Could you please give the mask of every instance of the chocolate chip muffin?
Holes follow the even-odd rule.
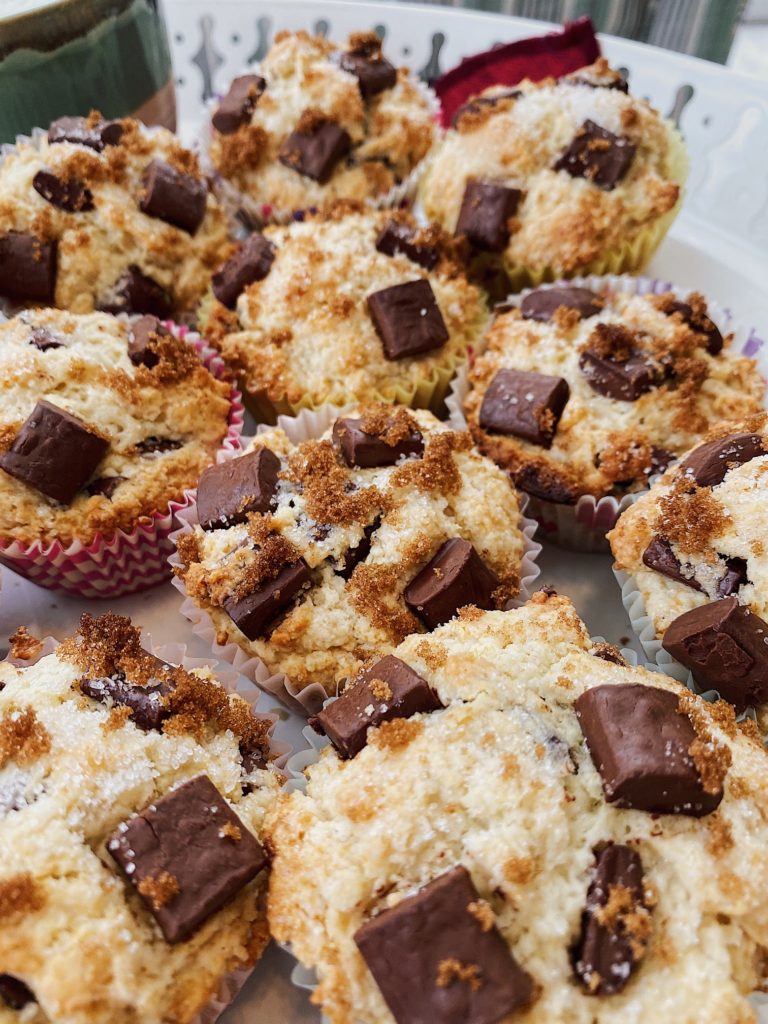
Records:
[[[458,110],[452,129],[430,159],[418,191],[426,216],[469,240],[481,270],[504,269],[514,289],[576,274],[636,271],[644,267],[676,215],[687,166],[680,136],[645,100],[630,96],[625,82],[601,59],[598,63],[559,80],[525,81],[513,89],[493,86]]]
[[[97,619],[84,615],[78,632],[30,668],[0,663],[0,904],[4,923],[0,931],[0,1014],[4,1021],[48,1021],[63,1024],[193,1022],[232,970],[252,965],[268,943],[264,901],[267,857],[260,840],[264,813],[279,789],[279,775],[270,764],[269,719],[258,718],[244,698],[228,694],[207,669],[186,670],[167,664],[140,648],[139,631],[126,619],[109,614]]]
[[[383,655],[411,633],[426,633],[467,605],[488,608],[502,607],[519,593],[526,540],[522,532],[517,497],[504,474],[474,450],[469,433],[449,430],[428,412],[372,405],[341,415],[321,438],[293,444],[280,428],[255,436],[245,455],[207,470],[200,479],[197,500],[198,527],[176,538],[182,564],[177,569],[189,595],[212,619],[219,644],[233,643],[300,687],[315,681],[334,694],[339,680],[353,674],[366,659]]]
[[[501,307],[487,335],[487,348],[470,369],[465,409],[470,428],[480,448],[510,473],[519,487],[545,502],[574,505],[582,496],[620,496],[644,488],[650,479],[722,419],[757,412],[762,406],[765,384],[752,360],[733,350],[731,333],[723,334],[708,314],[703,296],[641,293],[634,282],[607,282],[600,287],[546,286],[525,295],[519,305]]]
[[[768,419],[761,413],[742,422],[718,425],[623,515],[609,537],[618,568],[631,575],[656,633],[665,650],[692,672],[693,680],[703,690],[715,689],[741,711],[747,706],[762,705],[759,716],[764,727],[768,725],[764,706],[768,700],[768,578],[765,574],[765,537],[768,527],[763,498],[768,460]]]
[[[253,72],[235,79],[211,116],[209,156],[221,180],[235,188],[246,207],[266,217],[318,205],[332,197],[377,201],[396,194],[428,152],[437,134],[433,104],[427,92],[406,68],[395,68],[382,53],[381,40],[373,33],[354,33],[344,47],[302,31],[278,33],[268,54]]]
[[[269,900],[270,928],[320,980],[313,997],[334,1024],[494,1023],[503,1020],[522,1024],[708,1021],[717,1024],[755,1020],[745,996],[763,980],[762,933],[766,904],[763,885],[766,752],[748,723],[738,725],[729,704],[707,704],[673,680],[625,665],[618,651],[590,641],[569,600],[541,592],[520,610],[464,613],[427,637],[411,636],[352,684],[315,722],[333,742],[309,768],[306,790],[280,798],[266,819],[273,864]]]
[[[334,204],[320,215],[251,235],[213,277],[213,295],[203,314],[203,329],[238,376],[256,417],[273,423],[275,413],[292,413],[327,402],[339,405],[382,398],[416,406],[439,405],[455,368],[480,338],[488,316],[479,290],[466,281],[461,247],[437,227],[420,228],[409,214],[366,211],[353,204]]]
[[[103,313],[76,315],[62,310],[29,310],[0,325],[0,537],[3,543],[89,543],[95,536],[146,528],[153,517],[195,484],[202,470],[211,463],[228,432],[231,384],[216,379],[202,363],[194,346],[164,327],[155,317],[119,318]]]
[[[195,155],[163,128],[147,129],[131,118],[107,123],[95,112],[87,118],[63,118],[51,124],[47,136],[18,144],[0,163],[0,297],[20,305],[51,304],[80,314],[98,310],[184,318],[195,309],[227,247],[227,224],[225,214],[209,190]]]

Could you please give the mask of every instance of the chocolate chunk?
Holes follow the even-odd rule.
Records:
[[[648,362],[642,353],[634,352],[623,361],[599,354],[588,348],[582,352],[579,361],[579,366],[594,391],[613,400],[634,402],[643,394],[651,390],[660,383],[660,378],[654,366]]]
[[[571,176],[577,178],[585,178],[604,190],[613,190],[626,174],[632,162],[637,148],[625,137],[616,135],[587,119],[578,130],[571,143],[552,168],[556,171],[564,170]]]
[[[491,910],[482,903],[467,869],[459,865],[364,923],[353,937],[397,1024],[493,1024],[531,1002],[535,990],[530,976],[520,967],[497,927],[486,919]]]
[[[720,353],[724,344],[724,340],[720,331],[714,322],[706,314],[695,316],[691,306],[687,303],[679,301],[674,301],[665,306],[663,310],[666,315],[680,314],[684,322],[693,330],[705,336],[707,351],[714,356]]]
[[[702,445],[693,450],[681,463],[680,471],[694,480],[699,487],[712,487],[721,483],[729,469],[745,464],[754,459],[767,454],[760,434],[736,433]]]
[[[240,247],[236,253],[214,273],[212,280],[212,289],[216,298],[230,309],[234,308],[238,297],[248,285],[263,279],[268,275],[275,257],[276,247],[263,235],[257,232],[252,234]]]
[[[87,485],[85,489],[90,496],[99,495],[111,500],[120,483],[124,482],[126,478],[118,475],[97,478]]]
[[[200,524],[204,530],[209,531],[227,527],[233,524],[246,522],[248,513],[254,512],[265,513],[274,507],[280,469],[280,460],[269,448],[261,447],[238,458],[208,467],[200,478],[197,491],[197,507]]]
[[[456,128],[461,118],[466,114],[475,115],[486,109],[495,107],[502,101],[510,99],[517,99],[523,95],[522,90],[516,89],[506,89],[489,96],[475,96],[463,104],[455,111],[451,123],[452,127]]]
[[[588,288],[562,286],[564,287],[544,287],[536,289],[524,297],[520,305],[520,310],[523,318],[543,322],[550,321],[559,307],[578,311],[581,320],[599,314],[602,308],[602,302],[599,296]]]
[[[517,189],[507,187],[491,182],[470,180],[466,185],[455,231],[456,236],[465,236],[472,247],[483,251],[502,252],[507,245],[511,232],[509,222],[516,212],[523,193]]]
[[[516,487],[542,500],[562,504],[575,504],[579,496],[578,489],[564,477],[560,475],[552,465],[534,462],[526,462],[511,473]]]
[[[428,270],[432,269],[438,261],[438,253],[434,246],[418,243],[413,241],[416,231],[405,224],[390,219],[383,227],[375,243],[376,250],[388,256],[400,254]]]
[[[93,194],[79,179],[73,178],[66,180],[60,178],[52,172],[41,170],[35,174],[32,182],[34,190],[44,199],[52,205],[68,212],[86,212],[94,209]]]
[[[199,775],[156,800],[136,816],[122,823],[107,842],[107,848],[129,882],[135,887],[157,922],[166,941],[172,944],[185,940],[203,923],[232,899],[263,869],[267,861],[263,848],[221,796],[207,775]]]
[[[408,718],[420,712],[431,712],[444,706],[427,682],[399,658],[389,655],[382,659],[359,675],[337,700],[329,704],[308,723],[316,730],[326,735],[342,758],[352,758],[366,745],[368,729],[395,718]]]
[[[123,133],[123,127],[119,121],[99,121],[94,124],[89,123],[88,119],[81,117],[62,117],[51,123],[48,132],[48,140],[49,144],[68,142],[83,145],[100,152],[107,146],[120,144]]]
[[[24,982],[12,975],[8,974],[0,974],[0,999],[9,1007],[14,1010],[20,1010],[29,1004],[36,1002],[35,996]]]
[[[583,86],[596,89],[601,88],[620,91],[625,94],[629,92],[627,80],[619,75],[606,80],[592,79],[582,75],[570,75],[559,79],[559,84],[579,86]]]
[[[95,433],[83,420],[44,400],[40,400],[21,428],[9,449],[0,456],[0,468],[49,497],[64,504],[70,504],[78,492],[92,475],[108,449],[110,442]]]
[[[430,283],[423,278],[394,286],[369,294],[367,298],[368,307],[372,320],[382,342],[386,358],[392,360],[420,355],[440,347],[448,340],[449,335]]]
[[[348,548],[344,554],[341,564],[334,569],[335,573],[346,580],[350,578],[356,566],[366,560],[370,552],[373,535],[380,525],[381,520],[378,516],[374,522],[365,527],[362,537],[357,546]]]
[[[387,442],[386,437],[366,432],[363,428],[363,419],[346,417],[337,419],[334,423],[332,430],[333,443],[349,467],[369,468],[393,465],[403,458],[414,455],[421,456],[424,450],[423,436],[418,429],[413,429],[404,437],[391,444]]]
[[[138,452],[142,455],[148,455],[163,454],[169,451],[176,450],[182,447],[183,442],[177,439],[167,438],[162,438],[155,436],[151,436],[138,443],[135,447]]]
[[[593,656],[610,663],[622,666],[626,666],[627,662],[618,648],[614,644],[607,643],[598,643],[593,646],[590,652]]]
[[[64,346],[63,342],[58,340],[45,328],[35,328],[30,336],[29,343],[33,345],[41,351],[46,351],[59,348]]]
[[[130,265],[123,273],[114,286],[113,295],[108,301],[102,303],[99,308],[103,311],[115,314],[125,313],[130,314],[150,314],[162,319],[170,318],[172,306],[169,294],[152,278],[143,274],[136,265]]]
[[[57,242],[44,242],[33,235],[15,231],[11,231],[0,237],[0,293],[10,298],[51,304],[54,300],[56,273]]]
[[[714,793],[705,790],[690,750],[697,737],[689,717],[678,710],[680,698],[675,692],[641,684],[598,685],[583,693],[575,702],[575,710],[593,762],[601,777],[606,800],[623,807],[655,813],[669,813],[698,817],[711,813],[722,801],[722,788]]]
[[[651,448],[650,476],[662,473],[667,469],[670,463],[674,461],[676,457],[674,453],[660,446],[652,445]]]
[[[346,130],[329,120],[318,120],[305,130],[295,129],[281,147],[278,154],[280,162],[304,176],[323,184],[329,180],[339,160],[346,155],[351,147],[351,139]]]
[[[737,593],[741,587],[748,582],[747,569],[747,563],[744,559],[737,557],[725,559],[726,570],[724,574],[719,581],[717,587],[717,596],[721,598],[729,597]]]
[[[143,191],[139,204],[139,209],[150,217],[160,219],[187,232],[192,235],[196,233],[205,216],[207,196],[207,184],[191,175],[180,172],[168,164],[155,160],[148,165],[143,178]]]
[[[397,80],[397,72],[395,67],[387,60],[379,55],[366,56],[353,53],[346,53],[341,56],[340,65],[342,69],[354,75],[358,80],[358,85],[363,99],[368,99],[394,86]]]
[[[249,640],[255,640],[264,636],[275,619],[293,603],[295,599],[305,588],[311,577],[309,568],[302,558],[300,561],[284,566],[274,579],[263,581],[253,592],[238,600],[228,598],[222,606],[235,624]]]
[[[662,646],[691,672],[701,690],[715,689],[739,710],[768,700],[768,623],[740,603],[736,597],[730,596],[696,608],[681,615],[672,622],[664,634]]]
[[[589,995],[613,995],[623,990],[648,945],[647,922],[649,911],[645,904],[643,868],[639,853],[625,845],[612,843],[598,852],[594,879],[588,889],[580,939],[573,951],[574,970]],[[614,913],[604,914],[600,911],[611,903],[617,908]]]
[[[406,604],[428,629],[433,629],[451,619],[461,607],[472,605],[489,611],[495,607],[493,596],[500,582],[481,558],[472,544],[464,539],[454,538],[444,542],[430,561],[406,587],[403,595]]]
[[[661,536],[654,536],[643,553],[642,562],[651,569],[673,580],[699,591],[704,590],[693,574],[693,567],[688,564],[684,567],[679,561],[672,550],[670,542]]]
[[[131,361],[134,365],[143,365],[151,370],[159,363],[160,358],[156,350],[159,338],[170,335],[169,331],[162,325],[156,317],[149,315],[145,315],[133,321],[130,327],[128,338],[128,354]]]
[[[212,118],[213,125],[219,133],[226,135],[232,134],[249,120],[260,97],[266,88],[267,84],[264,78],[258,75],[249,74],[237,77],[232,82],[227,93],[222,99]]]
[[[480,409],[479,422],[482,429],[505,434],[510,434],[546,448],[550,447],[571,391],[565,378],[502,368],[494,376],[487,389]]]
[[[131,684],[121,672],[108,677],[81,680],[79,686],[83,694],[107,706],[126,706],[131,709],[131,721],[139,728],[145,731],[154,730],[158,731],[170,712],[164,699],[174,688],[169,680],[151,679],[144,685]],[[158,660],[159,666],[164,664]]]

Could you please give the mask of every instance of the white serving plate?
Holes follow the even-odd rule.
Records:
[[[691,156],[691,173],[685,206],[648,273],[706,293],[768,336],[768,175],[764,161],[768,152],[768,82],[737,75],[717,65],[623,40],[601,37],[605,54],[614,64],[629,69],[632,92],[647,96],[664,114],[678,114]],[[342,40],[350,31],[383,26],[387,54],[398,63],[448,70],[467,54],[553,28],[546,23],[432,6],[291,0],[165,0],[179,96],[180,131],[186,141],[194,141],[205,98],[222,88],[282,28],[307,28]],[[185,642],[191,655],[210,658],[210,652],[179,613],[181,597],[168,583],[138,596],[103,602],[78,600],[36,586],[1,568],[0,638],[6,638],[22,623],[39,635],[63,636],[75,627],[81,613],[109,610],[130,615],[159,642]],[[540,558],[542,580],[572,598],[592,633],[642,654],[630,628],[611,569],[610,556],[568,553],[546,545]],[[272,946],[237,999],[221,1019],[222,1024],[319,1024],[320,1014],[290,979],[293,958]],[[260,708],[281,711],[278,736],[302,747],[302,721],[262,697]]]

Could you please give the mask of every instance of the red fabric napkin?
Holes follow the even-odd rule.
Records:
[[[549,76],[556,78],[592,63],[601,55],[600,47],[590,20],[585,17],[566,24],[562,31],[509,43],[464,59],[460,64],[431,83],[441,101],[443,125],[448,126],[456,110],[471,96],[492,85],[512,86],[525,78],[537,81]]]

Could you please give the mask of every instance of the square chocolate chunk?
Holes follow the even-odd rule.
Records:
[[[461,607],[472,605],[489,611],[495,607],[493,595],[500,582],[481,558],[472,544],[464,539],[454,538],[443,543],[433,558],[407,586],[403,595],[406,604],[428,629],[433,629],[451,619]]]
[[[460,865],[442,875],[396,905],[381,912],[361,926],[353,937],[397,1024],[494,1024],[533,1000],[533,981],[519,965],[495,924],[488,925],[489,906],[483,904],[467,870]]]
[[[507,245],[511,232],[509,222],[516,212],[523,193],[519,190],[490,182],[478,181],[469,181],[465,189],[455,231],[456,236],[465,236],[472,247],[483,251],[502,252]]]
[[[149,314],[161,319],[169,318],[173,309],[170,296],[154,279],[146,275],[135,265],[129,265],[112,288],[112,294],[101,303],[98,309],[115,314]]]
[[[553,167],[555,171],[565,170],[570,176],[585,178],[597,186],[607,191],[613,190],[628,172],[636,151],[636,146],[625,137],[616,135],[598,125],[590,120],[586,120],[578,130],[571,143]]]
[[[338,162],[348,153],[351,146],[351,139],[347,131],[332,121],[310,117],[305,121],[306,111],[297,127],[281,146],[278,156],[280,162],[304,176],[323,184],[329,180]]]
[[[392,360],[415,357],[440,347],[448,340],[449,334],[431,286],[426,279],[418,279],[384,289],[368,295],[367,300],[370,315],[381,340],[386,358]]]
[[[713,356],[719,354],[723,348],[724,342],[722,334],[717,326],[706,313],[695,314],[693,308],[688,303],[680,301],[673,301],[666,304],[662,310],[668,317],[677,313],[692,330],[704,336],[707,350]]]
[[[224,609],[236,625],[249,640],[255,640],[263,636],[277,617],[291,605],[310,579],[310,571],[305,561],[301,558],[298,562],[287,565],[281,569],[275,578],[263,582],[252,592],[239,600],[227,599],[223,605]]]
[[[416,231],[404,224],[394,220],[389,220],[383,227],[375,243],[376,250],[388,256],[400,254],[428,270],[432,269],[438,261],[438,252],[434,246],[419,243],[415,241]]]
[[[642,557],[643,564],[655,571],[667,577],[699,591],[703,589],[693,574],[693,567],[689,565],[683,566],[675,555],[668,540],[659,536],[654,536],[644,551]]]
[[[15,231],[0,236],[0,294],[16,300],[53,303],[55,295],[57,248],[57,242],[44,242],[33,235]]]
[[[158,365],[160,358],[156,350],[158,343],[162,337],[170,336],[170,332],[161,324],[157,317],[149,315],[145,315],[133,321],[129,329],[128,342],[128,354],[131,361],[135,366],[142,365],[150,369]]]
[[[168,164],[155,160],[148,165],[143,178],[143,193],[139,203],[140,210],[151,217],[159,219],[194,235],[204,219],[207,199],[207,186],[205,181],[180,171]]]
[[[237,77],[232,82],[227,93],[222,99],[212,118],[213,125],[219,133],[227,135],[233,133],[249,120],[254,109],[267,84],[263,77],[251,74]]]
[[[235,254],[215,272],[212,278],[212,289],[215,297],[227,307],[233,309],[239,296],[249,284],[262,280],[268,275],[276,254],[276,248],[264,235],[255,232],[243,243]]]
[[[424,450],[423,436],[420,431],[413,429],[405,436],[400,438],[393,444],[389,444],[385,437],[365,432],[363,428],[363,419],[346,417],[335,420],[332,430],[332,440],[348,467],[370,468],[393,465],[403,458],[414,455],[421,456]]]
[[[83,420],[42,399],[21,428],[9,449],[0,456],[0,468],[49,497],[64,504],[70,504],[77,493],[94,473],[109,447],[109,442],[94,432]]]
[[[575,702],[575,710],[593,762],[601,777],[606,800],[623,807],[655,813],[668,813],[699,817],[713,812],[723,798],[722,787],[713,793],[704,788],[697,766],[690,752],[697,736],[689,717],[679,710],[679,696],[675,692],[641,684],[598,685],[584,692]]]
[[[676,618],[666,630],[662,642],[664,649],[691,671],[697,684],[702,690],[715,689],[739,710],[768,701],[768,624],[734,597],[730,596],[693,609]]]
[[[32,182],[34,190],[44,199],[52,205],[68,212],[86,212],[94,209],[93,195],[91,191],[83,182],[76,178],[61,178],[51,171],[40,170],[35,175]]]
[[[85,678],[80,680],[79,688],[82,693],[90,698],[108,706],[125,706],[131,709],[131,721],[139,728],[145,731],[159,731],[163,723],[170,714],[170,710],[164,698],[173,691],[174,686],[167,673],[172,667],[156,658],[157,671],[155,676],[142,685],[130,682],[121,671],[110,676],[93,679]]]
[[[51,123],[48,132],[48,144],[54,144],[67,142],[83,145],[100,153],[106,146],[116,145],[120,143],[123,133],[122,124],[118,121],[98,121],[92,124],[88,118],[64,116]]]
[[[767,454],[760,434],[736,433],[723,438],[699,446],[693,450],[681,464],[680,468],[683,473],[692,478],[700,487],[711,487],[722,483],[729,469],[743,465],[754,459]]]
[[[587,348],[580,356],[579,365],[592,389],[599,394],[614,400],[634,402],[644,394],[660,384],[660,378],[654,366],[650,364],[642,353],[634,352],[622,361],[602,355]]]
[[[599,296],[588,288],[564,286],[562,287],[541,287],[531,292],[523,298],[519,308],[523,318],[543,322],[550,321],[558,308],[564,307],[578,312],[580,320],[599,314],[604,304]]]
[[[197,497],[197,507],[200,524],[204,530],[210,531],[246,521],[248,512],[266,513],[272,507],[278,484],[278,474],[280,470],[280,460],[269,448],[261,447],[238,458],[208,467],[203,473],[198,484]]]
[[[482,429],[516,436],[545,448],[550,447],[571,391],[565,378],[536,373],[502,368],[495,374],[486,391],[479,414],[479,422]]]
[[[379,54],[375,55],[364,55],[352,53],[344,53],[339,61],[342,69],[354,75],[358,80],[358,85],[363,98],[368,99],[394,86],[397,80],[397,72],[394,66]]]
[[[348,686],[337,700],[330,703],[316,716],[309,721],[311,726],[328,737],[342,758],[352,758],[366,745],[368,729],[395,718],[408,718],[419,712],[429,712],[442,708],[443,704],[427,682],[399,658],[388,655],[363,672]]]
[[[263,848],[220,794],[207,775],[200,775],[179,786],[118,827],[107,843],[107,849],[129,882],[133,885],[156,920],[166,941],[175,944],[188,938],[208,919],[240,892],[265,866],[267,859]]]

